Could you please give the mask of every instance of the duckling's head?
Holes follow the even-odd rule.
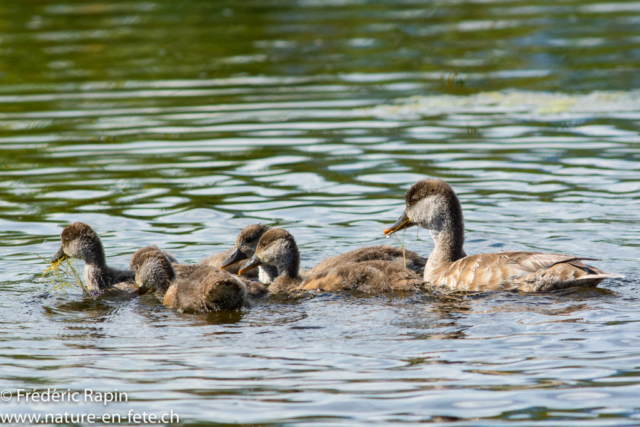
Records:
[[[297,276],[299,271],[300,257],[298,248],[294,238],[288,231],[280,228],[275,228],[267,231],[263,234],[258,243],[254,255],[244,268],[237,273],[240,275],[262,264],[270,265],[276,267],[278,271],[278,275],[285,274],[291,277]]]
[[[68,257],[80,259],[88,263],[92,263],[105,264],[105,259],[104,250],[101,242],[98,236],[90,226],[81,222],[75,222],[64,229],[61,234],[61,247],[53,257],[52,262],[64,260]]]
[[[438,231],[450,226],[462,227],[463,222],[462,209],[459,201],[453,189],[445,181],[438,179],[425,179],[411,186],[407,192],[405,198],[406,205],[405,210],[396,223],[383,232],[388,235],[415,225],[431,230]]]
[[[168,257],[156,245],[140,248],[132,257],[130,263],[130,267],[135,273],[135,282],[141,292],[154,291],[166,292],[170,284],[175,278],[175,272]]]
[[[260,238],[271,228],[267,225],[263,224],[253,224],[244,228],[239,234],[236,241],[236,245],[232,253],[224,260],[220,266],[220,269],[224,269],[242,260],[253,257]]]

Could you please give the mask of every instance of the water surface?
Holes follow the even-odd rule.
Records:
[[[640,3],[591,1],[542,2],[346,1],[224,1],[74,2],[13,0],[0,5],[0,319],[0,388],[126,391],[127,403],[44,405],[0,402],[1,413],[80,412],[177,412],[182,422],[257,425],[347,425],[440,423],[450,425],[637,425],[640,421],[639,237],[640,201]],[[56,293],[39,276],[46,265],[37,255],[48,257],[57,250],[61,228],[73,221],[86,221],[100,233],[110,264],[123,267],[137,248],[154,243],[172,251],[183,262],[194,262],[231,246],[242,227],[257,222],[286,227],[297,239],[306,268],[326,257],[363,246],[387,243],[381,232],[401,214],[405,189],[426,175],[446,179],[458,192],[465,212],[467,253],[517,249],[568,253],[602,259],[596,266],[627,278],[603,283],[598,289],[531,295],[509,293],[445,296],[434,293],[364,298],[326,293],[295,300],[268,298],[241,312],[193,316],[168,311],[151,298],[90,300],[78,292]],[[405,236],[406,246],[427,256],[433,245],[427,232],[410,229]]]

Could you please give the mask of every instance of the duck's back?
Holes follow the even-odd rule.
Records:
[[[319,290],[331,292],[361,292],[369,294],[377,294],[396,291],[417,291],[423,280],[413,271],[396,262],[390,261],[375,260],[341,264],[309,275],[299,288],[309,290]]]
[[[607,274],[596,268],[586,265],[581,260],[590,259],[568,255],[515,251],[473,255],[458,260],[451,264],[425,271],[425,281],[434,286],[443,286],[453,290],[470,291],[482,291],[519,290],[527,292],[547,291],[575,286],[595,286],[605,278],[620,276]]]
[[[166,306],[186,312],[203,312],[223,310],[232,310],[242,307],[246,301],[246,287],[242,281],[230,274],[213,267],[199,265],[193,267],[192,272],[185,277],[178,277],[171,285],[164,298],[163,302]]]
[[[426,259],[415,252],[405,249],[403,254],[403,248],[386,245],[365,247],[350,251],[349,252],[326,259],[309,271],[310,274],[315,274],[330,268],[334,268],[347,263],[357,263],[371,261],[386,261],[396,263],[404,267],[406,259],[406,267],[418,273],[424,269],[426,263]]]
[[[184,264],[172,263],[172,266],[175,272],[177,280],[182,280],[186,279],[197,269],[204,267],[208,267],[210,266],[205,266],[198,264],[197,265],[191,264]]]
[[[265,295],[269,292],[266,286],[259,282],[250,279],[244,276],[236,276],[235,278],[242,281],[246,287],[248,296],[253,297],[259,297]],[[186,279],[197,270],[204,267],[209,268],[216,268],[207,265],[197,264],[198,265],[182,264],[172,264],[177,277],[180,281]]]

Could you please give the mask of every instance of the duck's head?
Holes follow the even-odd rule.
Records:
[[[62,243],[60,248],[52,258],[52,262],[57,262],[65,259],[69,257],[80,259],[88,263],[104,263],[105,256],[102,244],[98,236],[90,226],[81,222],[75,222],[64,229],[61,234],[61,239]]]
[[[224,269],[240,261],[253,257],[260,238],[271,228],[267,225],[261,224],[253,224],[244,228],[239,234],[237,238],[235,247],[231,254],[226,258],[220,266],[220,269]]]
[[[168,257],[156,245],[144,247],[138,250],[132,257],[130,263],[130,267],[135,273],[135,282],[141,292],[154,291],[166,292],[170,284],[175,278],[175,272]]]
[[[431,230],[438,231],[452,225],[462,226],[463,219],[461,205],[453,189],[444,180],[434,179],[425,179],[411,186],[407,192],[405,198],[406,205],[405,210],[396,223],[384,231],[385,236],[415,225]]]
[[[263,264],[273,266],[277,268],[279,274],[285,273],[294,278],[298,274],[299,270],[300,257],[298,248],[294,238],[288,231],[280,228],[274,228],[265,232],[259,240],[254,255],[244,268],[237,273],[240,275]]]

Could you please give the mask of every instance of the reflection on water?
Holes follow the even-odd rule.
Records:
[[[130,402],[109,404],[108,411],[162,413],[172,409],[185,421],[272,425],[290,424],[471,423],[601,425],[637,422],[640,355],[638,301],[639,121],[640,7],[637,2],[463,2],[259,1],[27,2],[12,0],[0,4],[0,275],[1,299],[0,366],[4,388],[115,389],[128,392]],[[306,268],[326,257],[365,245],[385,243],[381,231],[399,216],[406,187],[425,176],[443,177],[453,185],[465,208],[467,253],[516,249],[571,253],[603,259],[594,265],[626,275],[626,279],[605,282],[600,288],[528,296],[515,293],[390,295],[362,298],[351,295],[316,294],[293,300],[271,297],[256,301],[250,310],[196,316],[167,311],[154,297],[89,299],[76,292],[55,294],[39,275],[45,266],[36,254],[47,256],[57,249],[62,226],[76,220],[90,223],[101,235],[110,265],[126,265],[135,249],[153,243],[173,251],[182,262],[194,262],[232,245],[240,228],[259,221],[284,226],[296,236]],[[408,231],[405,245],[426,255],[432,247],[430,235]],[[105,412],[103,405],[60,404],[54,410]],[[2,412],[39,412],[44,407],[8,402]]]

